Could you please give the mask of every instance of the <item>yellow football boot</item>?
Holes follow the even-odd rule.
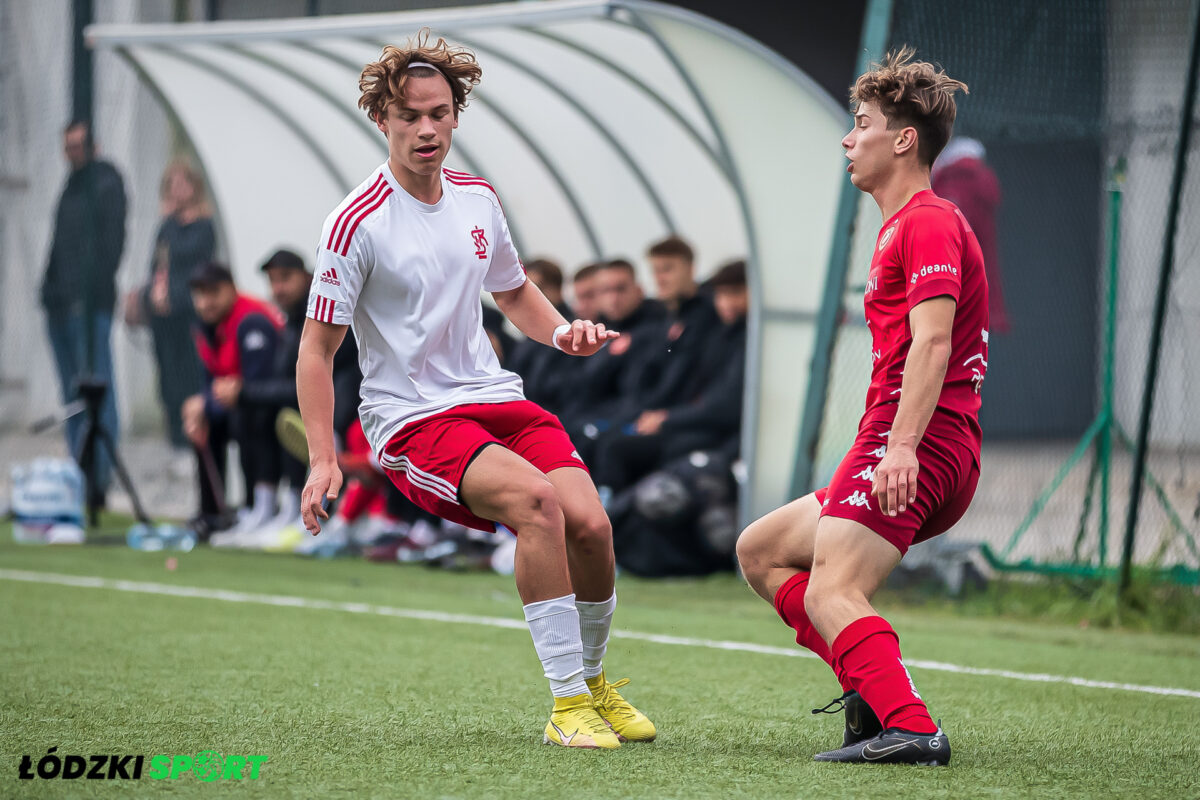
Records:
[[[560,746],[595,749],[614,749],[620,747],[620,739],[598,714],[590,694],[582,694],[573,697],[555,698],[554,707],[550,720],[546,727],[543,742]]]
[[[585,680],[592,694],[596,711],[610,726],[622,741],[650,742],[656,738],[656,729],[653,723],[641,712],[621,696],[617,689],[628,684],[630,679],[622,679],[614,683],[608,682],[603,672],[599,676]]]

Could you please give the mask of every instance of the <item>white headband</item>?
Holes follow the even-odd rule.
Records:
[[[429,63],[425,62],[411,62],[406,65],[406,69],[411,69],[417,67],[425,67],[437,70],[437,67]]]

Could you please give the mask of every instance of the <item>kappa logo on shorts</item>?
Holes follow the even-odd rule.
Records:
[[[853,506],[870,508],[871,506],[868,495],[862,491],[854,491],[851,495],[840,501],[840,504],[847,504]]]
[[[881,458],[886,454],[887,450],[886,445],[883,445],[871,452],[872,457]]]
[[[479,259],[483,259],[487,258],[487,252],[488,242],[486,238],[484,229],[477,227],[471,231],[471,233],[475,247],[475,254]]]
[[[874,468],[870,467],[866,467],[854,476],[854,478],[861,479],[869,482],[873,481],[874,473]]]
[[[582,462],[583,460],[578,451],[579,450],[573,450],[570,456]]]

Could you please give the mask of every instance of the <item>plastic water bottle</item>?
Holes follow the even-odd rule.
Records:
[[[74,462],[64,459],[39,458],[27,465],[14,465],[11,472],[13,485],[12,505],[14,540],[27,543],[76,544],[84,542],[82,473]]]
[[[60,522],[73,523],[82,527],[84,514],[84,477],[82,471],[74,461],[66,459],[55,459],[55,478],[67,488],[67,503],[63,509],[59,519]]]
[[[189,552],[195,547],[197,540],[195,533],[189,528],[162,523],[155,527],[155,532],[163,543],[164,548],[168,548],[184,552]]]
[[[149,552],[161,551],[164,547],[164,540],[159,534],[158,529],[142,523],[137,523],[128,530],[126,537],[127,545],[134,549]]]

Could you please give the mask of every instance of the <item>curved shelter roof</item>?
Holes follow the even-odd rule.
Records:
[[[640,255],[652,240],[677,231],[695,244],[703,273],[727,258],[746,257],[751,266],[753,304],[744,443],[750,475],[742,517],[761,513],[785,499],[843,169],[839,145],[845,112],[793,65],[746,36],[707,18],[662,4],[629,0],[548,0],[444,10],[247,22],[92,26],[89,41],[122,54],[159,96],[190,139],[209,180],[230,260],[245,275],[278,245],[314,246],[325,215],[387,155],[385,139],[357,107],[359,71],[387,43],[404,43],[423,26],[475,51],[485,73],[457,130],[447,166],[487,177],[501,192],[517,246],[527,258],[545,254],[570,267],[596,259]]]

